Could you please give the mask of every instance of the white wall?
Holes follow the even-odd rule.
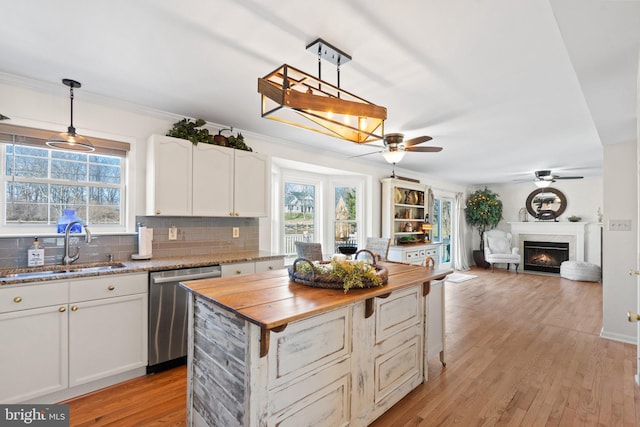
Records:
[[[603,290],[603,337],[634,343],[636,342],[636,325],[627,321],[626,312],[636,310],[637,293],[636,278],[629,275],[629,270],[637,267],[637,221],[638,215],[637,152],[636,141],[624,143],[604,145],[604,177],[603,181],[604,199]],[[608,228],[609,220],[631,220],[631,231],[610,231]]]
[[[586,228],[585,243],[585,261],[600,265],[601,246],[600,241],[600,227],[597,214],[598,208],[603,209],[603,190],[602,179],[598,177],[578,180],[557,180],[552,187],[559,190],[567,197],[567,208],[558,220],[568,222],[567,218],[572,215],[580,216],[582,220],[589,223]],[[532,182],[497,185],[490,185],[486,187],[497,193],[503,204],[503,220],[497,225],[499,229],[510,232],[509,222],[518,222],[520,209],[525,207],[528,195],[537,189]],[[474,228],[472,248],[475,249],[479,248],[479,235]],[[529,221],[535,221],[533,217],[529,216]]]

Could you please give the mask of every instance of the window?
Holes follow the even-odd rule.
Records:
[[[8,125],[0,125],[0,150],[2,157],[1,190],[3,203],[2,210],[2,226],[30,232],[39,227],[55,225],[64,210],[71,209],[88,225],[98,225],[110,230],[117,226],[122,228],[125,224],[125,159],[128,149],[128,144],[96,139],[91,139],[96,147],[96,152],[84,153],[51,149],[46,146],[40,135],[54,132],[12,126],[8,131],[19,130],[19,134],[6,132]],[[53,233],[55,228],[49,228]]]
[[[337,186],[334,190],[334,195],[335,207],[334,238],[336,247],[334,252],[338,253],[338,246],[357,246],[358,242],[357,233],[358,226],[357,219],[357,191],[356,187]]]
[[[316,229],[316,185],[298,182],[293,182],[285,181],[284,186],[284,205],[283,209],[284,221],[284,238],[285,256],[296,256],[295,241],[317,242]]]

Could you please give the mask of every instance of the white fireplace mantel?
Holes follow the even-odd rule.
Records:
[[[564,222],[542,221],[532,221],[530,222],[509,222],[514,241],[512,242],[519,247],[522,254],[522,244],[520,237],[522,235],[574,236],[575,240],[575,261],[584,261],[585,249],[585,229],[588,222]]]

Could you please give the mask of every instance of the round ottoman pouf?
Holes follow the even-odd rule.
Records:
[[[599,266],[591,263],[578,261],[563,261],[560,267],[560,276],[572,280],[583,281],[600,282],[601,270]]]

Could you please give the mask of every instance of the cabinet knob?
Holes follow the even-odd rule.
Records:
[[[71,310],[75,312],[76,310],[77,312],[78,308],[77,306],[73,306],[72,305]]]
[[[236,274],[238,274],[238,275],[242,273],[242,271],[240,270],[236,270]]]
[[[16,303],[20,303],[22,300],[22,298],[18,296],[16,297],[12,300]]]
[[[160,215],[161,213],[161,211],[160,210],[156,210],[156,215]]]
[[[240,215],[238,212],[235,212],[234,214],[236,217]]]
[[[115,286],[113,285],[109,285],[108,288],[109,291],[113,291],[115,288]]]
[[[64,313],[66,311],[66,307],[60,307],[58,311],[62,313]]]
[[[230,212],[229,214],[230,216],[234,216],[234,212]]]
[[[270,270],[273,270],[273,266],[268,266],[269,271]]]

